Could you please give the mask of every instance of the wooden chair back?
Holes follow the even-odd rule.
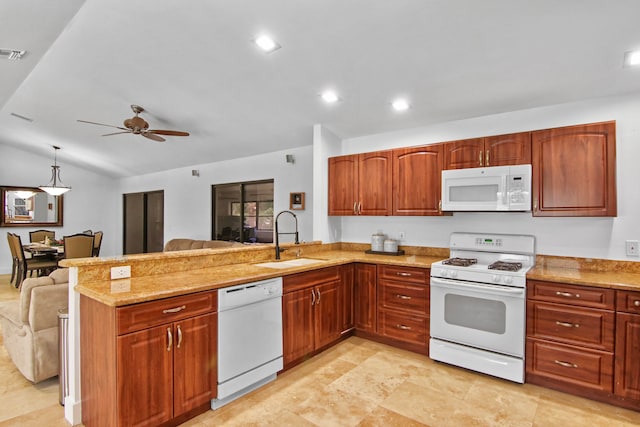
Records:
[[[47,230],[35,230],[37,231],[33,231],[29,232],[30,241],[31,243],[38,242],[43,242],[47,236],[50,240],[55,240],[55,231]]]
[[[91,257],[93,253],[94,243],[94,236],[80,233],[68,236],[64,236],[64,256],[66,259]]]
[[[94,233],[94,242],[93,255],[94,257],[98,257],[99,255],[103,233],[102,231],[98,231]]]

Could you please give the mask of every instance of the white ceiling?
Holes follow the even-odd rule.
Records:
[[[312,141],[312,125],[320,122],[343,139],[453,120],[590,98],[640,91],[640,70],[622,68],[624,51],[640,48],[640,0],[306,0],[187,0],[3,0],[0,4],[0,47],[29,51],[23,61],[0,60],[0,144],[11,145],[46,156],[53,156],[51,145],[60,145],[59,160],[112,176],[129,176],[309,145]],[[190,137],[169,137],[161,144],[137,135],[100,136],[111,129],[76,122],[80,119],[121,126],[123,120],[132,116],[130,104],[142,105],[147,111],[142,115],[153,128],[189,131]],[[271,34],[283,48],[270,54],[261,53],[251,40],[263,30]],[[396,95],[408,96],[413,108],[402,114],[392,112],[389,104]],[[317,95],[326,88],[335,88],[343,99],[335,105],[325,105]],[[32,118],[33,123],[14,117],[12,113]]]

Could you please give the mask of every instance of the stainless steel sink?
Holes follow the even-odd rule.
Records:
[[[304,266],[314,264],[326,262],[325,260],[314,259],[308,258],[297,258],[289,260],[259,263],[253,265],[261,267],[271,268],[278,269],[285,269],[287,268]]]

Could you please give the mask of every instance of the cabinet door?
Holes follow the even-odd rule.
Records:
[[[616,326],[615,372],[615,394],[628,399],[640,400],[640,365],[638,362],[638,356],[640,353],[640,315],[624,313],[617,313]]]
[[[592,124],[567,127],[532,132],[533,216],[616,216],[617,212],[616,202],[615,141],[615,122]]]
[[[340,277],[341,283],[339,300],[341,333],[344,333],[354,328],[354,265],[351,264],[340,266]]]
[[[365,153],[359,155],[358,176],[358,214],[363,215],[390,215],[392,211],[392,168],[391,151]]]
[[[531,136],[530,132],[524,132],[511,134],[487,137],[484,142],[485,156],[484,166],[501,166],[508,165],[531,164]]]
[[[435,144],[427,146],[407,149],[393,150],[393,215],[441,215],[440,205],[441,197],[441,175],[443,160],[443,144]]]
[[[314,289],[311,287],[308,288],[284,294],[282,299],[283,309],[283,357],[285,366],[290,363],[310,353],[314,350],[314,336],[313,315],[312,296]]]
[[[215,396],[217,384],[217,314],[213,313],[206,315],[183,320],[174,324],[173,350],[174,354],[174,417],[180,415],[205,403]]]
[[[354,300],[355,320],[355,325],[356,329],[368,332],[376,332],[376,309],[377,305],[376,300],[376,288],[377,276],[375,264],[362,264],[358,263],[355,267]]]
[[[328,171],[328,215],[341,215],[343,216],[356,214],[358,168],[358,155],[352,155],[329,158]]]
[[[315,349],[318,349],[339,339],[342,331],[340,327],[339,291],[340,283],[338,279],[315,287],[314,322]]]
[[[484,166],[484,138],[475,138],[471,139],[448,142],[444,144],[444,160],[443,169],[453,169],[474,168]]]
[[[117,337],[117,350],[118,358],[117,367],[118,425],[155,426],[172,419],[173,397],[173,347],[171,343],[173,336],[172,324],[166,324],[160,326]]]

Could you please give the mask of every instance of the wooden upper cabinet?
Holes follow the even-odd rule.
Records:
[[[328,203],[329,215],[387,215],[391,214],[392,189],[391,174],[392,170],[391,151],[384,151],[359,154],[329,158],[328,174],[329,178]]]
[[[533,216],[617,216],[616,181],[615,121],[558,128],[532,132],[532,170]]]
[[[496,166],[527,164],[531,163],[531,136],[530,132],[517,133],[480,138],[476,138],[445,143],[443,169],[457,169]]]
[[[441,215],[440,203],[441,199],[441,174],[443,162],[443,144],[435,144],[427,146],[393,150],[393,205],[392,214],[397,216],[406,215]]]

